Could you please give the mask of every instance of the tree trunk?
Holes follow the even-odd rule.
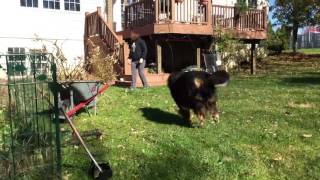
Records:
[[[292,38],[292,48],[294,53],[298,52],[297,51],[296,46],[297,41],[298,31],[299,25],[296,23],[294,23],[293,25],[293,29],[292,33],[293,31]]]

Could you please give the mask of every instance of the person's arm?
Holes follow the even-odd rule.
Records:
[[[131,45],[129,45],[129,53],[128,60],[128,64],[131,64],[132,60],[132,56]]]
[[[141,59],[142,57],[145,61],[146,60],[147,54],[147,47],[145,42],[142,38],[140,42],[142,43],[140,43],[141,45]]]

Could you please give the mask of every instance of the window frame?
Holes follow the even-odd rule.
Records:
[[[44,9],[59,10],[61,9],[61,0],[43,0],[43,7]]]
[[[79,12],[81,11],[81,1],[79,0],[64,0],[64,10],[68,11],[72,11]]]
[[[23,7],[34,8],[38,8],[39,6],[39,0],[20,0],[20,6]]]

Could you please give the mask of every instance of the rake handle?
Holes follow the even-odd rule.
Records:
[[[82,145],[92,161],[93,161],[95,166],[97,167],[100,172],[103,172],[102,168],[100,166],[95,159],[87,147],[79,132],[78,131],[72,121],[69,117],[67,113],[61,108],[60,109],[60,110],[63,114],[67,120],[71,128],[76,135],[78,139]],[[44,92],[40,90],[40,91],[42,95],[48,102],[51,107],[55,107],[54,106],[50,101],[50,99],[46,96],[44,96]],[[103,93],[109,86],[107,84],[103,89],[99,91],[97,95],[91,98],[92,99],[93,99],[99,94]]]
[[[68,116],[64,110],[62,109],[60,109],[63,114],[67,120],[72,130],[73,130],[77,137],[80,142],[86,151],[90,158],[94,163],[96,167],[97,167],[100,172],[104,171],[102,169],[93,156],[87,147],[79,132],[78,131],[72,121]]]

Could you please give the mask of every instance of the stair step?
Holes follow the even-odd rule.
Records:
[[[146,74],[146,77],[150,86],[162,86],[167,84],[167,80],[169,76],[169,74],[168,74],[162,73],[164,74]],[[115,85],[119,86],[128,87],[131,85],[132,76],[130,75],[122,75],[123,81],[118,80],[118,81],[115,82]],[[137,79],[137,87],[142,87],[142,83],[139,77]]]
[[[114,82],[116,83],[113,85],[117,86],[126,87],[130,87],[131,85],[131,81],[122,81],[118,80]]]

